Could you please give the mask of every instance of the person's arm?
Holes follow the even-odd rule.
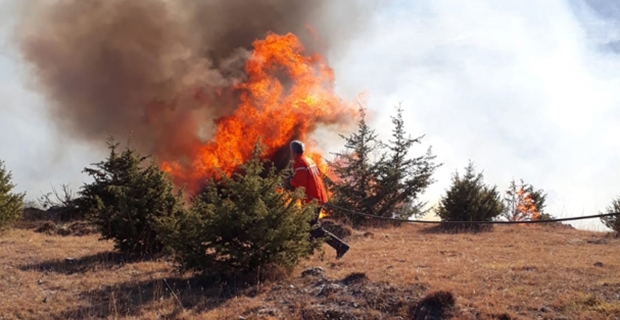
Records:
[[[307,183],[308,175],[309,174],[307,168],[303,167],[299,167],[294,169],[293,176],[291,180],[291,185],[295,188],[301,187],[305,187]]]

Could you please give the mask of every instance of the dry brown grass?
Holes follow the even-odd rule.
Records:
[[[368,281],[357,285],[356,290],[385,286],[389,292],[415,295],[415,302],[427,295],[439,291],[452,293],[456,300],[456,309],[453,314],[456,319],[617,319],[620,315],[620,241],[604,234],[560,228],[517,226],[496,227],[493,231],[476,234],[448,234],[429,232],[425,226],[408,225],[398,228],[371,229],[358,232],[349,238],[352,249],[342,260],[336,261],[330,248],[326,247],[324,261],[318,255],[301,266],[296,273],[281,281],[237,291],[228,288],[212,287],[188,275],[175,274],[173,263],[166,261],[136,261],[110,253],[112,244],[98,241],[96,235],[77,237],[50,236],[27,230],[12,230],[0,236],[0,319],[80,319],[84,318],[137,319],[235,319],[303,318],[310,318],[307,308],[310,304],[345,298],[341,296],[316,300],[305,288],[312,285],[312,280],[300,276],[303,269],[321,265],[329,279],[343,279],[355,272],[364,273]],[[387,317],[376,310],[360,309],[370,319]],[[339,282],[329,280],[328,285],[337,286]]]

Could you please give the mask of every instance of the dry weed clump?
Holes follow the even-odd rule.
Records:
[[[47,235],[74,236],[82,236],[97,233],[96,229],[92,225],[87,222],[83,221],[75,221],[70,223],[62,224],[57,224],[51,221],[45,221],[40,223],[38,227],[37,227],[34,232],[43,233]]]

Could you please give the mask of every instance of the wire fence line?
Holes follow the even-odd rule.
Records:
[[[420,220],[398,219],[400,218],[387,217],[363,213],[354,211],[328,203],[324,203],[324,206],[330,207],[333,209],[346,212],[357,215],[364,216],[376,219],[392,221],[396,222],[409,223],[432,224],[534,224],[549,223],[582,220],[615,216],[619,216],[620,212],[574,217],[563,218],[544,220],[534,220],[512,221],[500,221],[496,220],[488,221],[442,221]]]

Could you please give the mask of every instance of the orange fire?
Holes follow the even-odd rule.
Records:
[[[324,173],[326,166],[320,153],[316,148],[316,143],[310,139],[310,134],[321,125],[333,125],[340,124],[355,117],[356,111],[353,105],[341,101],[334,92],[334,73],[320,54],[304,55],[304,48],[295,35],[289,33],[285,35],[268,34],[264,40],[258,40],[253,43],[253,51],[245,66],[247,80],[234,86],[233,90],[239,93],[239,104],[232,115],[215,120],[216,128],[213,138],[205,144],[194,146],[191,158],[191,165],[187,166],[175,161],[163,162],[160,167],[171,174],[176,184],[185,185],[188,192],[196,192],[205,179],[216,173],[216,168],[227,174],[231,173],[245,160],[251,155],[254,145],[259,138],[265,149],[266,156],[271,156],[279,149],[286,146],[293,138],[305,141],[310,149],[308,153]]]
[[[522,186],[517,192],[517,203],[515,215],[515,221],[520,221],[525,220],[529,217],[531,220],[535,220],[540,217],[540,213],[537,208],[533,201],[531,194],[525,190]]]
[[[327,217],[328,216],[326,212],[324,210],[321,210],[320,214],[319,212],[319,219],[323,219]]]

